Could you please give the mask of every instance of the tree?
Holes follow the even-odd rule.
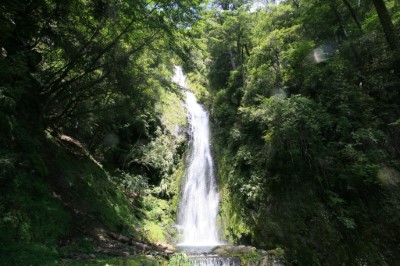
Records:
[[[235,10],[246,4],[252,3],[252,0],[219,0],[217,1],[213,1],[213,5],[219,6],[223,10],[227,11],[228,10]]]
[[[278,5],[266,5],[264,9],[247,15],[248,27],[244,27],[240,9],[218,13],[219,23],[210,24],[206,31],[210,66],[208,75],[210,87],[214,130],[220,182],[224,189],[222,193],[223,214],[226,219],[227,234],[238,243],[256,245],[266,249],[284,247],[288,261],[301,265],[372,264],[394,264],[398,255],[397,240],[385,232],[400,232],[400,223],[389,217],[400,217],[398,207],[391,215],[389,211],[398,198],[398,186],[388,187],[378,178],[389,179],[389,173],[399,171],[397,146],[398,138],[392,136],[398,131],[399,103],[399,87],[398,66],[395,55],[384,50],[386,42],[381,42],[376,31],[379,24],[371,1],[361,1],[356,7],[356,1],[323,1],[297,0],[282,2]],[[248,42],[249,52],[243,59],[236,48]],[[240,82],[242,65],[246,69],[246,83]],[[224,82],[216,82],[223,70]],[[389,161],[394,170],[385,166]]]
[[[348,0],[343,0],[344,5],[345,4],[349,11],[353,19],[360,31],[362,31],[362,27],[361,24],[359,20],[356,12]]]
[[[399,51],[400,49],[400,39],[399,41],[398,35],[395,29],[388,10],[383,0],[372,0],[372,1],[374,5],[383,29],[385,36],[390,48],[393,50]]]

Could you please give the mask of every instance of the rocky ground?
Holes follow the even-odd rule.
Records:
[[[176,251],[171,245],[160,243],[155,244],[136,240],[136,239],[119,234],[109,231],[111,232],[103,232],[96,235],[91,235],[92,251],[87,253],[83,252],[70,252],[65,255],[65,260],[73,261],[78,260],[80,261],[85,260],[92,260],[97,258],[118,257],[125,257],[141,255],[149,255],[156,259],[164,260],[169,258]],[[65,246],[72,244],[73,240],[69,243],[65,243]]]

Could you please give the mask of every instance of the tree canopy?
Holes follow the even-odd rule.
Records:
[[[393,264],[398,256],[396,249],[398,243],[394,236],[399,232],[397,207],[399,174],[399,81],[399,54],[397,49],[399,26],[399,4],[395,1],[285,1],[260,5],[257,11],[251,13],[246,5],[224,11],[210,10],[204,18],[202,41],[206,44],[206,73],[211,96],[208,102],[214,122],[215,143],[222,188],[226,198],[222,216],[226,217],[225,230],[227,236],[238,242],[247,243],[267,248],[284,247],[289,263],[296,265],[377,264]]]

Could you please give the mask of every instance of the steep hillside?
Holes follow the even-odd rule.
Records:
[[[168,254],[155,244],[171,242],[176,232],[174,224],[178,198],[180,179],[183,175],[184,164],[185,138],[180,132],[179,128],[183,128],[186,122],[184,108],[179,112],[180,99],[174,94],[168,94],[159,105],[160,113],[163,117],[165,133],[157,133],[153,140],[139,148],[149,150],[141,156],[137,155],[136,165],[140,164],[156,168],[169,167],[157,183],[149,184],[148,177],[131,175],[109,165],[107,170],[94,158],[84,144],[69,136],[57,134],[51,131],[39,132],[31,136],[24,128],[15,129],[14,133],[24,135],[24,141],[14,146],[13,152],[3,149],[1,189],[1,254],[0,259],[1,265],[52,265],[70,260],[97,258],[93,262],[105,262],[106,258],[137,255],[140,257],[128,259],[132,262],[144,259],[138,255],[155,254],[155,260],[164,260]],[[118,144],[111,149],[118,150]],[[170,158],[165,154],[172,154]],[[174,136],[169,130],[174,131]]]

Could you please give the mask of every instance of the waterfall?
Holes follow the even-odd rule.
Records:
[[[181,200],[178,213],[178,223],[183,232],[181,242],[177,245],[187,247],[209,247],[221,245],[216,224],[216,220],[218,211],[219,197],[214,172],[214,165],[210,147],[209,113],[197,102],[193,93],[186,89],[186,99],[185,103],[188,114],[188,119],[190,127],[190,151]],[[179,84],[181,87],[186,88],[185,77],[180,66],[176,66],[173,81]]]

